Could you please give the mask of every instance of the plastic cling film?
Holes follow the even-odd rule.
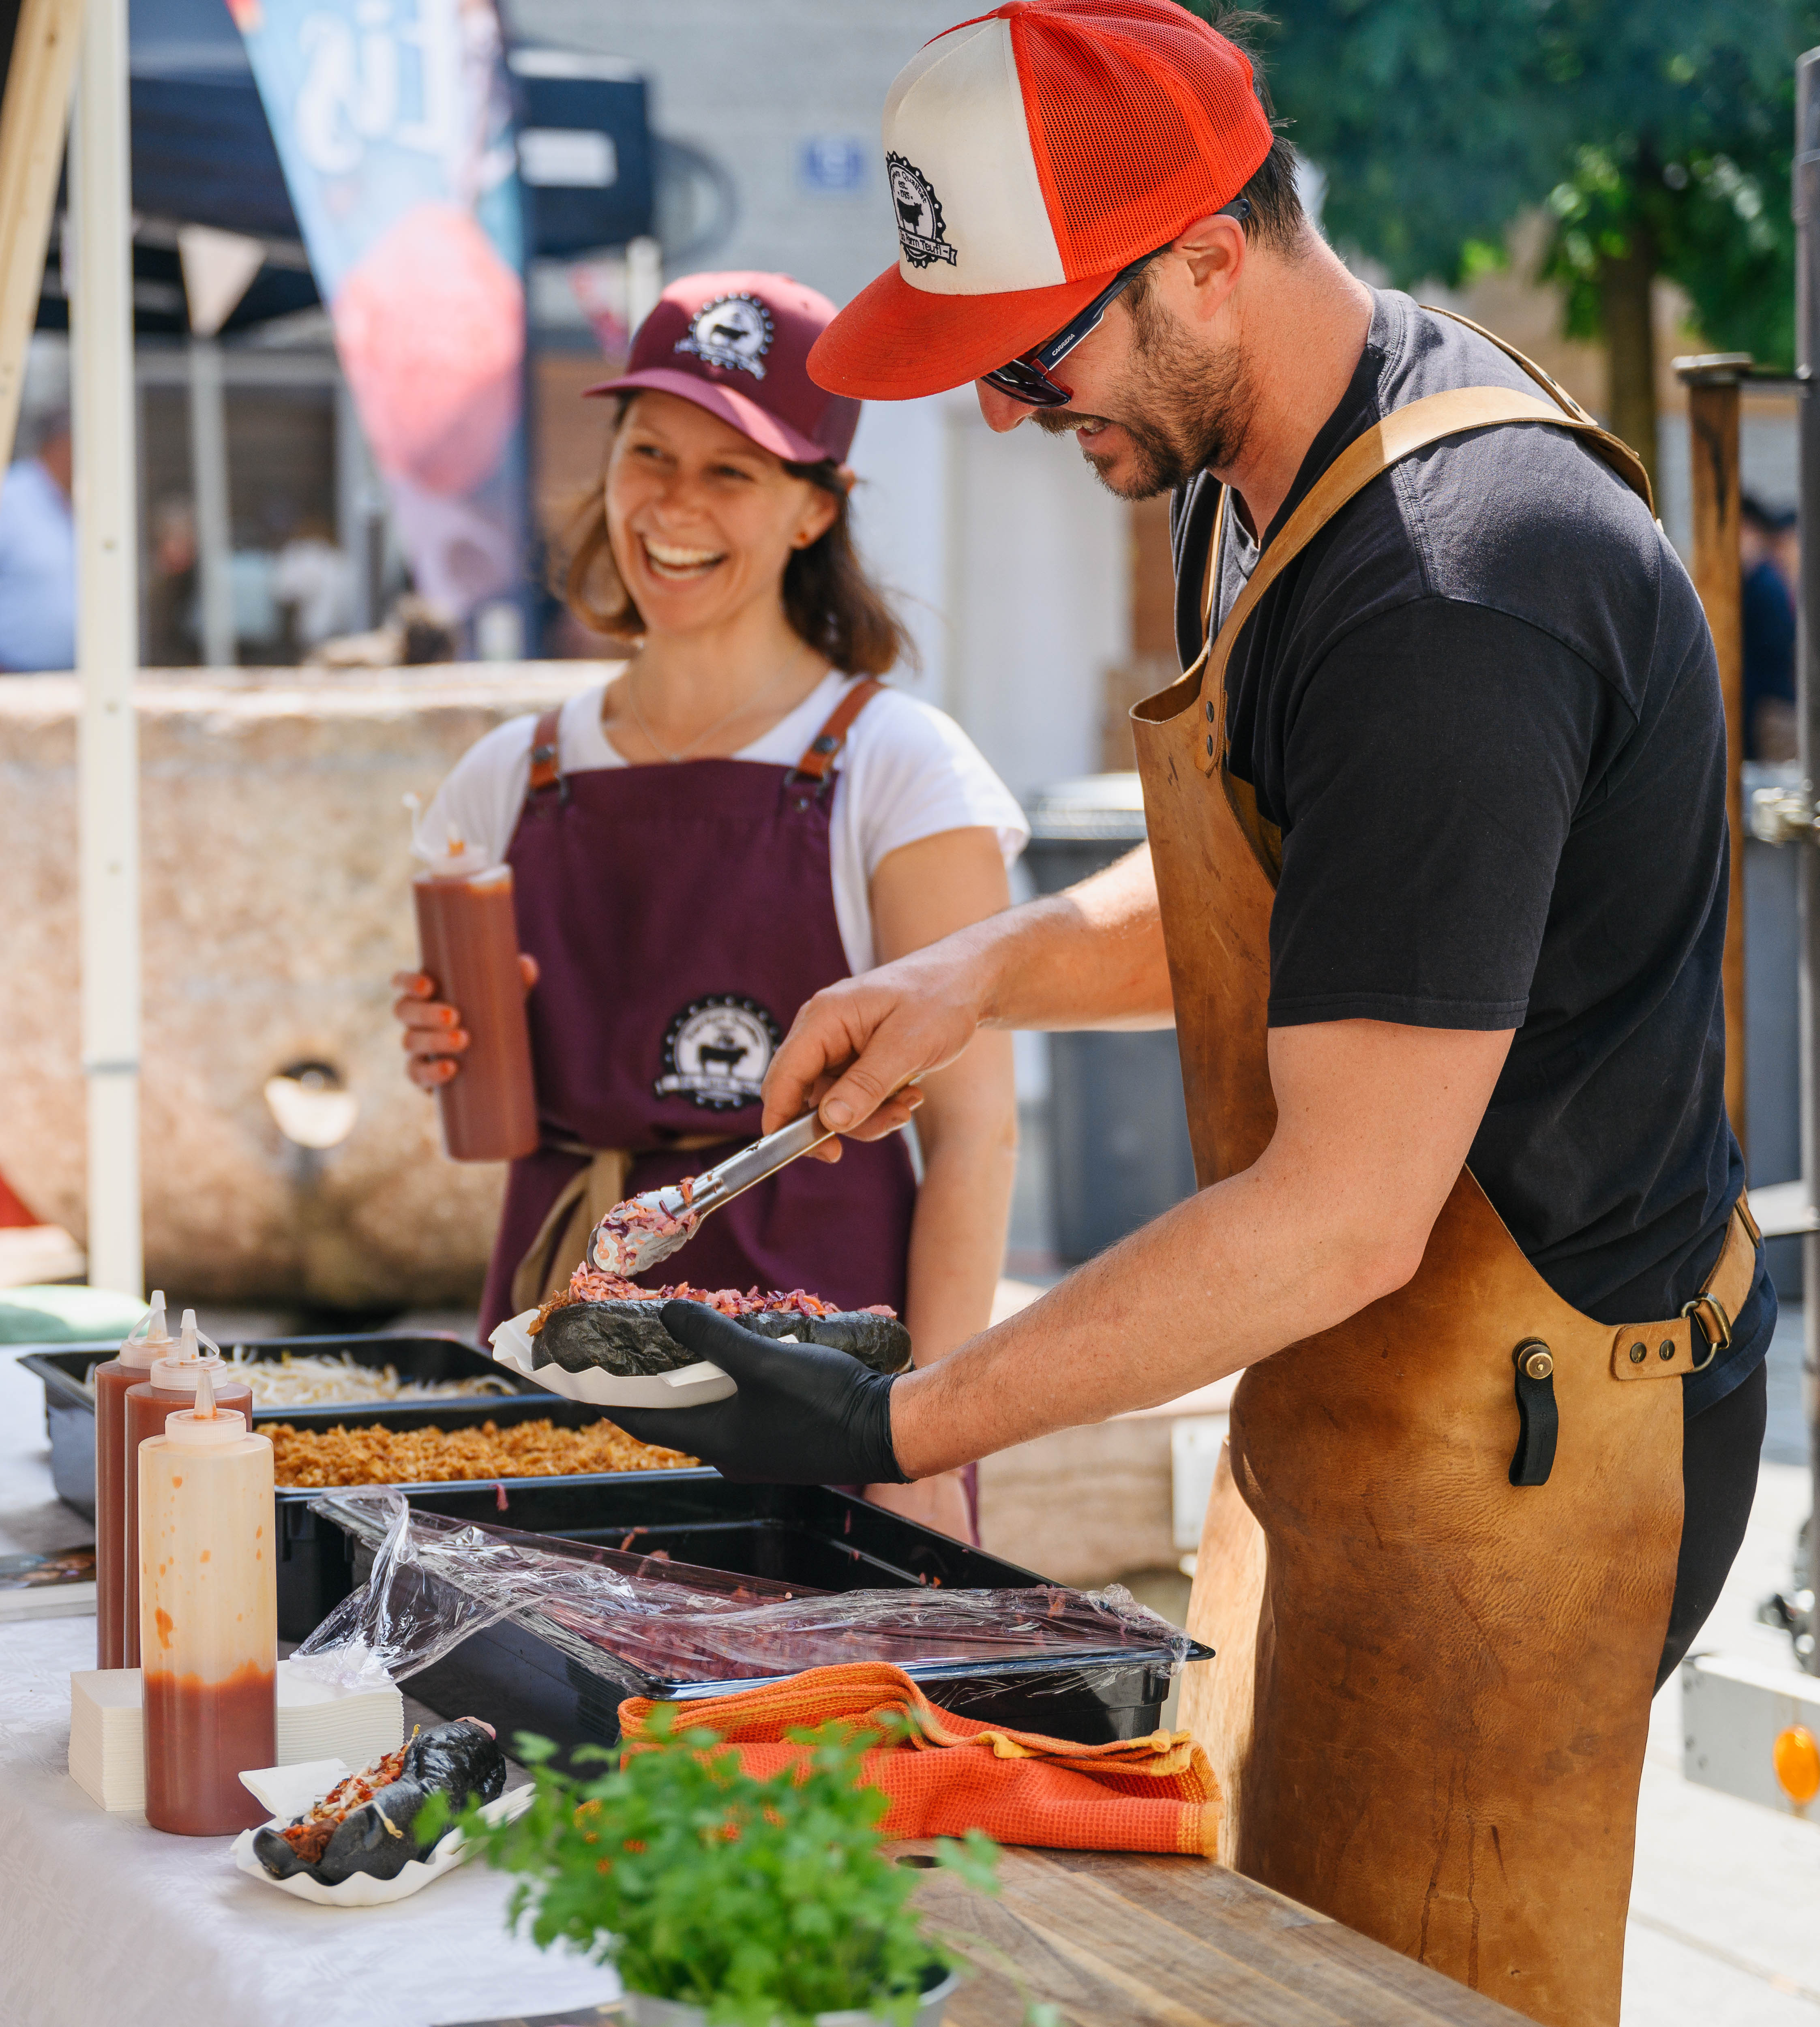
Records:
[[[659,1694],[689,1685],[768,1680],[847,1661],[887,1661],[914,1674],[1020,1675],[1037,1693],[1066,1693],[1137,1662],[1165,1674],[1207,1651],[1117,1586],[1094,1593],[1058,1586],[999,1589],[909,1586],[832,1593],[476,1523],[412,1510],[400,1493],[380,1489],[328,1493],[311,1507],[375,1552],[372,1577],[305,1641],[294,1658],[331,1679],[355,1680],[378,1669],[399,1680],[434,1663],[472,1634],[508,1617],[519,1621],[622,1694]]]

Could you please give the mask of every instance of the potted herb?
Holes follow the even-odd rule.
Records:
[[[787,1734],[809,1748],[805,1759],[766,1780],[749,1777],[712,1730],[682,1727],[674,1706],[655,1712],[647,1734],[655,1741],[618,1766],[616,1754],[584,1747],[574,1756],[609,1763],[594,1778],[567,1777],[553,1767],[549,1742],[520,1734],[516,1751],[535,1770],[536,1799],[515,1821],[490,1825],[471,1810],[458,1821],[494,1866],[524,1875],[509,1906],[510,1922],[531,1910],[531,1935],[541,1948],[563,1940],[618,1969],[637,2027],[858,2027],[873,2021],[933,2027],[955,1982],[949,1960],[909,1904],[917,1875],[892,1862],[879,1829],[888,1798],[863,1781],[862,1752],[878,1736],[836,1724]],[[943,1841],[936,1862],[986,1890],[995,1890],[996,1847],[976,1830],[962,1844]]]

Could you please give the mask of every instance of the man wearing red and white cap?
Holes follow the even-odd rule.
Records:
[[[670,1329],[734,1371],[740,1392],[711,1409],[641,1420],[638,1431],[759,1477],[792,1445],[795,1472],[827,1479],[914,1477],[1056,1429],[1165,1401],[1243,1369],[1197,1571],[1191,1628],[1218,1651],[1188,1674],[1183,1711],[1220,1774],[1231,1863],[1545,2022],[1615,2021],[1637,1789],[1652,1690],[1685,1655],[1736,1551],[1753,1490],[1774,1300],[1723,1108],[1724,744],[1711,638],[1634,458],[1541,373],[1477,328],[1357,281],[1302,216],[1290,154],[1242,50],[1168,0],[1020,0],[936,37],[899,75],[884,119],[901,257],[818,340],[810,369],[835,392],[906,398],[975,380],[988,423],[1072,432],[1102,482],[1128,497],[1172,489],[1183,680],[1132,713],[1150,844],[1109,873],[816,996],[771,1067],[768,1125],[816,1101],[830,1126],[863,1139],[902,1123],[906,1079],[954,1058],[978,1028],[1176,1025],[1201,1191],[930,1371],[884,1380],[822,1353],[749,1351],[719,1319],[678,1311]]]

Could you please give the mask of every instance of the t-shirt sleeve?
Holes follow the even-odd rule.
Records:
[[[464,754],[443,782],[417,827],[412,847],[420,858],[432,859],[445,852],[452,825],[458,833],[477,863],[497,864],[504,859],[528,787],[530,743],[537,721],[527,716],[507,721],[482,737]]]
[[[1028,823],[1020,805],[965,732],[945,714],[914,700],[895,695],[878,700],[862,716],[850,742],[844,769],[866,881],[891,851],[949,830],[974,827],[992,828],[1008,867],[1021,852],[1030,836]]]
[[[1608,712],[1617,707],[1594,670],[1539,628],[1484,607],[1432,598],[1400,606],[1352,631],[1322,660],[1294,707],[1285,745],[1283,859],[1272,920],[1272,1026],[1363,1018],[1431,1027],[1496,1031],[1522,1025],[1561,856]]]

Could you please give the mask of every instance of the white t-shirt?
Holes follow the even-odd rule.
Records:
[[[858,974],[877,962],[869,887],[876,868],[892,851],[927,837],[960,828],[991,827],[1008,867],[1029,840],[1029,827],[1020,805],[962,729],[942,711],[888,688],[872,699],[852,726],[835,766],[841,779],[832,800],[830,841],[833,897],[837,923],[850,969]],[[534,717],[511,719],[484,737],[459,761],[423,817],[417,850],[427,860],[441,853],[452,825],[476,862],[496,864],[504,858],[527,792]],[[792,766],[802,756],[852,679],[836,671],[765,736],[733,757],[751,762]],[[607,739],[600,719],[604,682],[569,698],[559,714],[560,764],[565,775],[629,765]]]

